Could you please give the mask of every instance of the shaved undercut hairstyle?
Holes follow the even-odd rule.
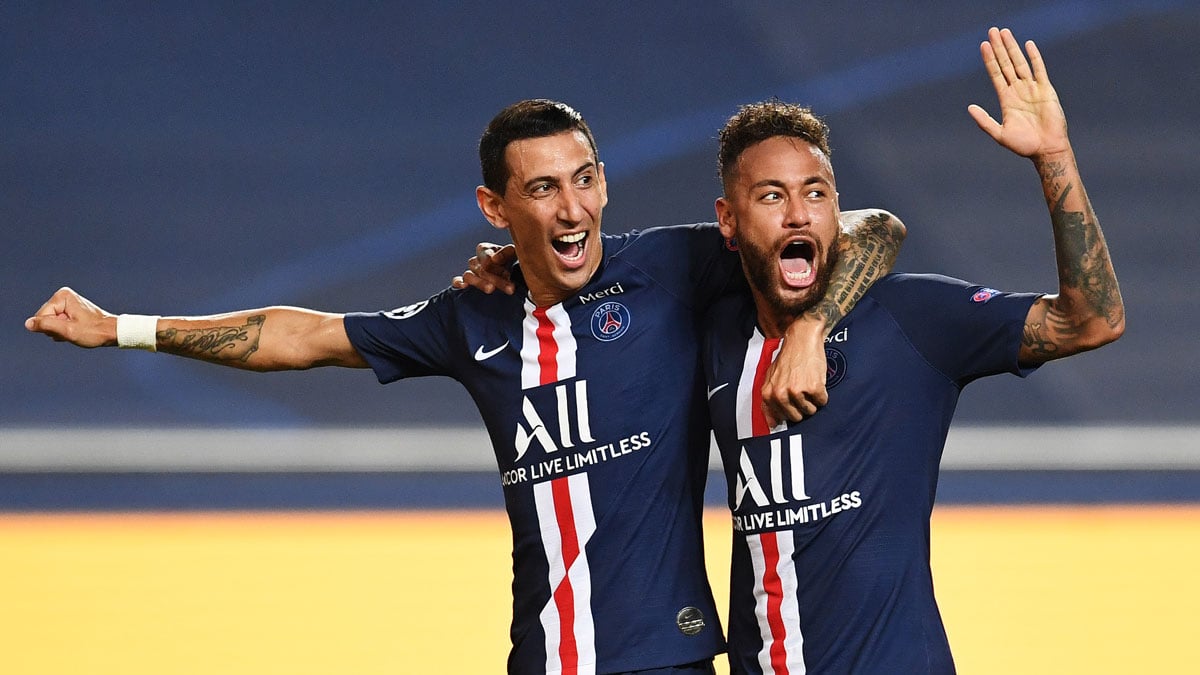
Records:
[[[827,157],[831,156],[828,138],[829,129],[825,122],[816,116],[810,108],[774,99],[767,101],[743,105],[725,124],[719,134],[718,173],[723,185],[727,187],[732,179],[739,158],[749,147],[776,136],[794,137],[805,141],[820,149]]]
[[[483,183],[485,187],[500,195],[504,195],[510,171],[505,159],[506,149],[511,142],[525,139],[546,137],[565,132],[579,131],[586,137],[595,163],[599,163],[597,148],[591,132],[586,122],[578,112],[564,103],[545,99],[526,99],[508,106],[494,117],[482,135],[479,144],[479,151]]]

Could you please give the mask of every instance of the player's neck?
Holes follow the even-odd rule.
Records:
[[[552,306],[563,302],[584,288],[596,275],[601,265],[603,257],[601,248],[594,254],[590,256],[584,267],[571,273],[563,280],[538,278],[533,275],[526,274],[525,280],[528,291],[528,296],[535,306],[540,308]]]
[[[790,315],[786,316],[777,311],[756,291],[752,291],[756,310],[757,324],[760,332],[768,339],[781,338],[795,317]]]

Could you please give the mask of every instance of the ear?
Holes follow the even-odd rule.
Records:
[[[497,229],[506,229],[510,226],[504,214],[503,197],[481,184],[476,189],[476,196],[478,207],[487,220]]]
[[[607,205],[607,184],[604,172],[604,165],[603,161],[598,163],[597,179],[601,194],[601,209]]]
[[[723,237],[727,239],[736,239],[737,233],[736,219],[731,206],[725,197],[719,197],[715,202],[715,207],[719,229]]]

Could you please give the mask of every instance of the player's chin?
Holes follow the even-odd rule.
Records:
[[[819,298],[819,289],[816,288],[816,284],[809,284],[802,288],[797,288],[788,284],[780,284],[776,289],[776,297],[779,306],[786,309],[789,314],[798,315],[813,306]]]
[[[575,268],[567,269],[560,267],[556,271],[555,276],[559,287],[572,292],[586,285],[589,279],[585,268]]]

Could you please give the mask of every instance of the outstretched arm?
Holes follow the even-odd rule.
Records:
[[[978,125],[997,142],[1017,154],[1032,160],[1038,172],[1052,222],[1060,292],[1037,299],[1027,314],[1019,359],[1023,365],[1033,365],[1093,349],[1118,339],[1124,331],[1124,307],[1104,236],[1086,193],[1067,133],[1065,113],[1051,84],[1041,54],[1032,40],[1025,43],[1028,61],[1010,30],[992,28],[981,46],[982,59],[999,98],[1002,122],[998,122],[978,105],[970,105],[969,112]]]
[[[843,211],[838,243],[839,255],[824,297],[789,326],[784,336],[783,347],[768,371],[762,392],[764,411],[769,425],[773,427],[784,419],[796,421],[813,414],[829,400],[825,384],[827,367],[824,349],[824,339],[857,302],[872,284],[891,270],[906,233],[906,228],[898,218],[883,210]]]
[[[350,343],[344,328],[342,315],[289,307],[272,307],[203,317],[161,317],[153,330],[156,350],[204,361],[253,371],[297,370],[320,366],[367,367],[366,363]],[[69,288],[64,287],[55,293],[25,324],[28,330],[45,334],[58,341],[65,341],[87,348],[117,346],[117,316],[106,311]]]

